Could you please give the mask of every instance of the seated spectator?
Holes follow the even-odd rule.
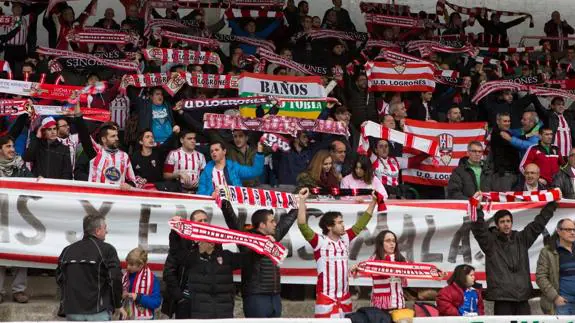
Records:
[[[537,263],[536,274],[536,281],[542,293],[540,304],[543,313],[547,315],[575,315],[575,291],[573,288],[573,278],[571,273],[575,264],[572,260],[573,258],[573,248],[575,241],[575,222],[571,219],[565,218],[558,221],[556,227],[555,231],[548,242],[540,252]]]
[[[260,31],[256,31],[257,24],[255,20],[251,19],[244,24],[242,29],[237,22],[233,19],[228,19],[229,26],[232,30],[232,34],[240,36],[248,37],[253,38],[265,39],[275,31],[279,27],[281,23],[279,19],[276,19],[262,30]],[[245,55],[252,55],[256,54],[257,49],[255,46],[246,44],[240,44],[239,46],[242,50]]]
[[[407,111],[404,103],[402,102],[398,102],[400,103],[394,103],[390,104],[389,110],[389,114],[392,115],[396,123],[396,130],[403,131],[403,127],[406,119],[408,115],[407,116]]]
[[[373,169],[371,163],[367,157],[361,155],[357,155],[353,163],[354,167],[353,172],[343,178],[340,184],[340,187],[346,189],[372,189],[377,186],[381,187],[383,185],[376,185],[375,182],[381,182],[374,174]]]
[[[242,186],[242,180],[254,178],[262,175],[264,168],[264,164],[263,147],[261,143],[258,143],[257,153],[254,158],[254,162],[252,166],[243,166],[231,160],[226,159],[226,150],[225,145],[221,142],[214,142],[210,144],[210,155],[212,160],[207,163],[200,176],[197,195],[212,195],[216,193],[215,188],[222,185],[227,186]]]
[[[575,190],[574,186],[575,180],[575,148],[572,148],[568,156],[568,161],[555,175],[551,186],[560,188],[562,193],[563,198],[571,199],[575,199]]]
[[[536,191],[543,190],[547,189],[547,185],[542,183],[543,182],[540,177],[540,170],[537,164],[532,163],[526,165],[522,172],[523,176],[520,179],[517,184],[512,191]]]
[[[129,252],[126,258],[127,267],[123,277],[124,288],[122,297],[124,300],[124,306],[129,316],[125,319],[136,320],[153,320],[155,317],[155,310],[160,307],[162,300],[160,292],[160,281],[148,266],[148,252],[141,248],[135,248]]]
[[[482,161],[484,151],[482,143],[477,141],[472,141],[467,146],[467,158],[461,158],[459,164],[453,171],[449,180],[447,188],[447,197],[450,199],[459,199],[466,200],[473,196],[477,191],[488,192],[492,191],[491,182],[492,172],[489,164]]]
[[[541,172],[539,182],[545,185],[547,185],[552,182],[555,175],[559,170],[562,163],[562,159],[559,153],[559,147],[552,145],[553,139],[553,131],[548,128],[541,128],[539,132],[540,134],[540,139],[539,144],[530,147],[527,151],[520,165],[520,169],[522,172],[526,164],[535,163],[539,168]]]
[[[255,156],[257,153],[257,147],[251,146],[248,142],[248,132],[241,130],[235,130],[232,132],[233,140],[233,145],[227,148],[227,153],[226,158],[235,162],[241,165],[252,166],[254,162]],[[256,178],[252,179],[242,181],[242,186],[251,187],[255,187],[259,184],[259,180]]]
[[[64,179],[72,179],[72,168],[70,154],[70,149],[58,140],[57,125],[56,121],[51,117],[47,117],[42,120],[41,125],[36,132],[36,136],[32,136],[30,144],[24,155],[24,161],[32,163],[32,172],[35,177],[41,176],[45,178]]]
[[[196,150],[196,133],[184,130],[180,132],[180,142],[182,146],[178,149],[171,151],[166,158],[163,169],[163,178],[167,181],[177,180],[181,184],[181,191],[191,193],[197,190],[201,172],[206,166],[206,159],[204,155]]]
[[[346,162],[347,150],[347,146],[343,142],[339,140],[334,140],[329,147],[329,152],[332,159],[334,170],[339,182],[345,176],[351,172],[350,166]]]
[[[297,182],[298,187],[296,191],[298,191],[302,188],[315,188],[317,187],[327,189],[340,188],[340,181],[335,170],[333,159],[329,151],[325,150],[320,150],[313,157],[306,171],[298,175]]]
[[[509,133],[501,133],[502,139],[509,141],[513,147],[515,147],[520,153],[522,157],[530,146],[536,145],[539,141],[539,129],[544,125],[539,119],[536,112],[532,111],[525,111],[522,116],[521,123],[522,127],[518,129],[513,129],[509,130]]]
[[[437,295],[436,301],[437,307],[441,316],[466,316],[470,314],[485,315],[481,289],[481,285],[475,282],[475,268],[465,264],[456,267],[447,282],[448,286],[441,289]]]

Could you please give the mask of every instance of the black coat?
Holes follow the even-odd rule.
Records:
[[[572,174],[571,165],[567,164],[558,171],[555,175],[553,179],[552,187],[557,187],[561,189],[562,194],[563,198],[570,199],[575,199],[575,190],[573,184],[572,178],[575,177],[575,174]]]
[[[490,160],[493,165],[493,172],[501,174],[508,172],[518,173],[520,161],[520,152],[516,148],[512,146],[510,142],[501,137],[499,127],[495,127],[492,131],[490,145]]]
[[[472,169],[468,166],[467,158],[460,160],[458,167],[454,169],[450,177],[447,188],[447,197],[450,199],[460,199],[465,200],[473,196],[478,191],[488,192],[491,191],[491,183],[492,173],[491,169],[487,163],[483,164],[479,188],[476,179]]]
[[[521,23],[527,19],[527,17],[521,17],[508,22],[499,22],[498,24],[494,24],[491,20],[487,20],[485,17],[477,16],[476,18],[480,25],[484,28],[484,32],[485,42],[490,43],[492,47],[509,47],[509,41],[507,31],[508,29]]]
[[[72,179],[72,170],[70,150],[68,146],[63,145],[60,141],[56,140],[51,143],[43,139],[38,139],[33,136],[30,144],[23,157],[24,161],[33,163],[32,172],[35,177],[41,176],[45,178],[64,179]]]
[[[95,314],[106,310],[111,311],[121,307],[122,297],[122,274],[119,260],[115,247],[91,235],[85,235],[83,239],[70,245],[63,250],[58,260],[58,265],[56,271],[56,280],[62,292],[62,302],[64,314]]]
[[[417,120],[426,121],[427,112],[425,107],[423,104],[422,100],[419,98],[413,101],[412,101],[407,112],[408,118]],[[430,102],[428,104],[429,118],[433,120],[438,120],[437,111],[436,107]]]
[[[198,248],[190,252],[182,250],[177,254],[178,263],[184,264],[187,269],[187,281],[185,285],[184,296],[189,305],[191,319],[206,319],[233,318],[234,308],[235,286],[233,280],[233,271],[241,268],[242,262],[245,254],[237,253],[216,248],[211,254],[200,254]]]
[[[477,221],[472,223],[472,232],[481,249],[485,253],[486,261],[487,290],[485,299],[493,301],[511,301],[515,302],[526,301],[531,297],[532,288],[530,276],[529,256],[528,251],[537,238],[543,231],[547,223],[552,217],[558,205],[556,202],[549,202],[541,211],[539,215],[521,231],[514,231],[508,236],[501,233],[494,227],[489,228],[485,221],[483,211],[478,209]]]
[[[539,100],[535,100],[534,105],[536,109],[537,113],[539,117],[543,122],[545,127],[551,128],[555,134],[559,126],[559,117],[553,110],[544,108],[541,104]],[[575,138],[575,114],[570,110],[565,110],[563,115],[570,129],[571,138]],[[575,147],[575,141],[572,139],[572,146]]]

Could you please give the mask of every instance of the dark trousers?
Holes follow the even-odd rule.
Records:
[[[494,315],[531,315],[531,311],[530,306],[528,301],[515,302],[511,301],[494,301]]]
[[[253,294],[255,295],[250,295],[243,298],[243,306],[244,314],[246,318],[264,318],[281,317],[282,306],[281,302],[281,298],[279,294],[271,295],[257,294]]]

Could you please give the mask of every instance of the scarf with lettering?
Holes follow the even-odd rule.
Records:
[[[183,238],[190,240],[207,242],[221,244],[231,243],[244,246],[254,251],[271,259],[276,264],[280,264],[287,257],[288,251],[285,247],[278,242],[273,241],[270,237],[262,235],[243,232],[202,223],[184,220],[178,221],[170,221],[169,224],[174,231]]]
[[[162,61],[162,64],[171,63],[202,65],[207,64],[216,66],[218,69],[218,73],[223,73],[224,67],[218,54],[214,52],[201,51],[197,50],[162,48],[152,47],[154,48],[149,48],[143,49],[143,55],[146,60]]]
[[[155,18],[147,21],[144,32],[144,36],[149,38],[151,34],[153,34],[155,29],[156,30],[163,28],[170,28],[180,30],[188,30],[190,27],[176,20]]]
[[[204,129],[211,129],[247,130],[274,133],[287,134],[295,137],[299,131],[308,131],[332,134],[338,135],[349,136],[349,131],[345,124],[338,121],[328,120],[308,119],[280,116],[268,116],[265,118],[251,118],[220,114],[205,113],[204,116]]]
[[[216,203],[221,209],[222,200],[226,200],[234,204],[238,204],[268,208],[273,208],[296,209],[298,208],[296,197],[294,194],[283,192],[246,187],[232,186],[218,186],[218,194],[216,197]]]
[[[566,90],[550,88],[546,87],[531,85],[521,84],[504,80],[499,80],[497,81],[493,81],[487,82],[481,85],[477,90],[471,101],[476,104],[481,100],[491,93],[504,90],[523,91],[529,91],[529,93],[534,94],[540,96],[550,96],[567,98],[571,100],[575,100],[575,94],[572,93]]]
[[[188,35],[186,34],[178,33],[166,30],[160,30],[158,34],[159,37],[176,40],[190,44],[196,44],[201,46],[205,46],[211,49],[217,49],[221,47],[221,46],[217,40],[207,38]]]
[[[258,105],[267,104],[271,102],[271,98],[263,96],[257,96],[255,97],[248,97],[242,98],[238,97],[230,98],[199,99],[187,99],[183,100],[184,108],[188,110],[202,108],[230,108],[237,107],[243,105]]]
[[[308,37],[312,39],[319,39],[334,38],[347,41],[361,41],[361,42],[369,40],[369,34],[364,32],[348,32],[335,30],[325,29],[316,29],[305,32],[301,32],[295,35],[293,39],[297,40],[302,37]]]
[[[253,46],[259,48],[263,48],[269,51],[275,52],[276,48],[273,42],[266,40],[259,39],[250,37],[239,36],[235,35],[230,35],[218,33],[214,33],[216,34],[212,34],[212,38],[216,39],[217,41],[224,42],[238,42]]]
[[[67,101],[68,99],[74,92],[83,89],[79,86],[60,85],[32,82],[14,80],[0,79],[0,93],[45,99],[50,100]]]
[[[154,284],[154,276],[149,266],[145,265],[135,276],[131,290],[130,287],[130,280],[129,278],[130,274],[128,271],[124,272],[122,280],[123,290],[132,293],[143,295],[152,295]],[[130,300],[125,308],[128,314],[128,319],[135,320],[148,320],[153,319],[154,314],[153,310],[137,305],[131,298]]]
[[[530,28],[534,27],[533,19],[530,13],[522,12],[516,12],[497,10],[492,9],[484,7],[476,7],[470,8],[456,5],[445,0],[439,0],[436,5],[437,16],[443,16],[445,12],[445,5],[449,6],[453,10],[461,14],[468,15],[472,17],[482,16],[482,12],[486,12],[488,14],[494,13],[501,16],[528,16],[530,20]]]
[[[292,60],[287,59],[271,51],[262,48],[258,48],[257,53],[261,58],[271,63],[286,67],[306,75],[315,75],[317,74],[309,70],[300,64]]]
[[[385,202],[388,198],[388,194],[384,186],[381,181],[377,180],[372,180],[373,189],[354,189],[332,188],[322,188],[320,187],[310,188],[310,193],[316,195],[344,196],[360,196],[371,195],[374,190],[377,198],[378,211],[383,212],[387,210]]]
[[[406,46],[407,51],[413,51],[418,50],[422,57],[427,57],[433,52],[437,52],[453,54],[466,54],[474,56],[476,51],[474,47],[470,45],[466,45],[462,47],[454,47],[448,46],[436,41],[431,41],[422,40],[418,41],[410,41]]]
[[[401,49],[401,46],[398,44],[383,40],[375,40],[371,39],[369,40],[368,40],[365,47],[368,48],[386,48],[397,49]]]
[[[435,265],[423,263],[410,263],[380,260],[367,260],[359,263],[357,268],[360,273],[375,276],[388,276],[422,280],[441,280],[443,277],[442,271],[438,269]]]
[[[268,147],[274,152],[277,152],[278,150],[282,152],[287,152],[291,150],[290,143],[288,139],[278,134],[264,133],[260,138],[259,142]]]
[[[528,47],[509,47],[505,48],[491,47],[477,47],[478,50],[481,51],[492,53],[506,53],[510,54],[517,53],[524,53],[528,52],[541,51],[543,47],[544,46],[532,46]]]
[[[37,48],[37,53],[48,56],[54,56],[58,58],[75,58],[91,60],[95,61],[107,67],[121,70],[139,72],[139,66],[137,62],[126,60],[117,60],[105,59],[89,54],[57,49],[47,48],[41,46]]]
[[[0,16],[0,26],[10,26],[14,24],[15,22],[14,16],[11,16],[4,15]]]
[[[224,17],[228,20],[232,19],[245,18],[274,18],[279,19],[284,17],[283,11],[272,11],[268,10],[268,8],[256,10],[243,9],[229,8],[224,13]]]
[[[367,155],[369,150],[369,142],[368,137],[371,137],[383,139],[397,143],[402,145],[406,148],[411,148],[431,156],[435,157],[435,156],[439,157],[439,144],[436,140],[432,140],[388,128],[372,121],[366,121],[361,126],[361,134],[359,144],[357,150],[359,154]]]
[[[394,26],[411,29],[425,29],[425,21],[418,18],[411,17],[405,16],[396,16],[381,14],[365,13],[365,20],[367,27],[370,32],[372,31],[373,25]]]
[[[552,188],[554,189],[535,191],[511,192],[482,192],[481,195],[482,199],[478,199],[473,197],[469,198],[468,210],[468,214],[473,222],[477,221],[477,209],[481,204],[487,212],[485,213],[490,213],[492,208],[492,202],[516,202],[520,201],[527,202],[544,202],[559,201],[562,197],[562,191],[558,188]]]
[[[0,102],[0,116],[11,116],[18,115],[29,112],[31,107],[30,104],[32,103],[28,100],[20,99],[2,99]]]
[[[178,92],[182,86],[186,84],[192,87],[215,89],[238,89],[238,76],[234,75],[224,75],[197,73],[181,72],[179,73],[156,73],[136,74],[124,75],[120,87],[120,91],[125,92],[128,86],[133,86],[137,88],[154,87],[161,86],[172,95]]]
[[[273,8],[277,7],[281,8],[285,7],[285,0],[223,0],[225,1],[215,0],[202,1],[196,0],[180,0],[176,1],[172,0],[150,0],[148,2],[151,7],[156,8],[184,8],[188,9],[207,8],[242,7],[266,7]]]
[[[137,45],[139,41],[139,35],[135,34],[106,29],[89,27],[85,27],[83,28],[76,28],[71,30],[66,36],[66,40],[70,42],[80,43],[103,44],[116,44],[121,45],[132,44]]]
[[[396,64],[400,64],[408,62],[425,63],[431,64],[434,70],[434,75],[437,76],[447,77],[451,77],[455,78],[459,76],[459,72],[455,70],[443,70],[437,67],[435,63],[407,54],[387,49],[382,49],[379,56],[373,60],[383,59]]]

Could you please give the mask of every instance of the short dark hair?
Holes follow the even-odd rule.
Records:
[[[102,138],[106,137],[108,135],[108,131],[112,130],[117,131],[117,128],[111,124],[108,124],[103,126],[99,129],[98,136],[99,141],[102,142]]]
[[[542,135],[545,131],[549,131],[554,132],[553,129],[552,129],[548,127],[541,127],[539,130],[539,134]]]
[[[193,222],[194,217],[198,214],[202,213],[206,215],[207,217],[207,213],[204,210],[200,209],[193,211],[190,216],[190,220],[192,220]]]
[[[342,213],[341,212],[333,211],[329,211],[324,214],[321,218],[319,222],[319,226],[322,230],[322,234],[327,235],[329,232],[329,227],[333,226],[335,223],[335,219],[338,217],[343,217]]]
[[[156,91],[161,91],[162,95],[164,94],[164,91],[162,87],[156,86],[151,88],[149,93],[151,94],[149,95],[153,95]]]
[[[468,151],[470,147],[473,146],[479,146],[483,148],[483,144],[479,141],[473,140],[468,143],[467,147]]]
[[[186,135],[189,134],[196,134],[196,132],[188,129],[182,129],[179,134],[179,137],[180,139],[185,138]]]
[[[5,145],[9,143],[10,141],[14,142],[14,140],[11,136],[7,135],[5,135],[0,137],[0,149]]]
[[[563,97],[554,97],[551,101],[551,103],[552,105],[556,103],[558,101],[566,102],[565,101]]]
[[[31,67],[34,72],[36,70],[36,66],[33,64],[29,62],[26,62],[22,64],[22,68],[27,67]]]
[[[513,222],[513,218],[512,213],[508,210],[504,209],[496,212],[493,217],[496,225],[497,225],[500,219],[506,216],[508,216],[510,217],[512,222]]]
[[[138,133],[137,142],[138,142],[142,140],[143,140],[143,138],[146,132],[152,132],[153,135],[153,131],[149,128],[146,128],[142,130]]]
[[[83,218],[83,228],[84,234],[94,234],[97,229],[100,228],[105,221],[105,217],[101,215],[97,214],[89,214]]]
[[[466,264],[461,264],[463,265],[458,265],[454,270],[452,274],[447,281],[448,285],[454,283],[464,290],[468,287],[466,285],[467,279],[466,277],[470,272],[475,271],[475,268],[471,266]]]
[[[222,149],[222,150],[226,150],[226,146],[225,145],[222,141],[217,140],[212,142],[211,142],[209,146],[211,150],[211,148],[214,144],[215,145],[219,144]]]
[[[267,222],[267,219],[269,215],[273,215],[273,210],[271,209],[262,209],[255,211],[252,215],[251,220],[252,226],[256,229],[258,229],[260,224],[263,223]]]

